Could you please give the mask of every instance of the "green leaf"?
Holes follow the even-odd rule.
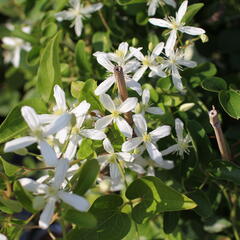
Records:
[[[83,160],[83,159],[87,159],[90,155],[92,155],[94,152],[92,145],[92,140],[88,139],[83,139],[77,153],[77,158]]]
[[[19,166],[14,165],[6,161],[1,157],[0,158],[1,162],[2,161],[4,172],[5,172],[7,176],[11,177],[12,176],[19,170]]]
[[[0,143],[3,143],[17,136],[27,129],[27,125],[22,117],[21,112],[21,107],[27,105],[25,106],[30,106],[34,108],[38,113],[46,113],[47,111],[45,104],[38,98],[32,98],[23,101],[13,108],[1,125],[0,128]]]
[[[137,24],[142,25],[142,26],[147,24],[148,23],[148,19],[147,15],[143,12],[138,12],[136,16],[136,20]]]
[[[92,67],[91,62],[90,60],[91,56],[86,50],[85,42],[83,40],[79,40],[77,44],[76,45],[75,51],[76,57],[76,61],[81,73],[87,73],[85,72],[91,73],[92,71]]]
[[[38,38],[37,40],[32,34],[30,34],[26,33],[22,31],[18,26],[14,31],[11,32],[11,35],[15,37],[20,38],[24,40],[33,44],[39,44]]]
[[[17,213],[22,211],[22,205],[17,201],[9,199],[6,199],[1,196],[0,197],[0,202],[8,208],[14,212],[18,212]]]
[[[85,228],[92,228],[96,227],[97,223],[96,219],[91,213],[81,212],[77,211],[73,209],[70,209],[63,215],[64,219],[65,220],[72,223],[77,225],[78,227]]]
[[[190,22],[193,18],[199,11],[204,5],[203,3],[198,3],[190,5],[187,9],[187,11],[184,16],[182,20],[182,22],[186,23]]]
[[[81,81],[75,81],[71,83],[71,95],[75,98],[77,99],[80,98],[80,94],[85,83]]]
[[[37,84],[38,90],[41,96],[44,101],[48,102],[52,93],[53,85],[57,84],[61,85],[60,73],[59,52],[59,43],[61,36],[61,32],[59,32],[50,40],[49,40],[45,48],[43,49],[40,60],[40,64],[37,75]]]
[[[179,217],[179,212],[165,212],[163,216],[163,228],[165,233],[168,234],[172,233],[175,229],[178,223]]]
[[[157,177],[148,176],[138,179],[131,183],[127,189],[126,193],[126,197],[131,200],[138,199],[140,203],[134,206],[132,213],[133,220],[140,224],[141,223],[154,216],[157,214],[169,211],[175,211],[191,209],[197,205],[190,199],[186,196],[178,192],[172,188],[166,185]]]
[[[97,32],[93,35],[92,39],[92,43],[94,51],[100,51],[107,52],[111,50],[112,45],[111,41],[109,37],[109,34],[105,32]]]
[[[218,92],[222,90],[226,90],[227,88],[227,84],[224,79],[217,77],[209,77],[211,78],[207,78],[202,81],[202,83],[201,83],[203,88],[209,91],[216,92]]]
[[[197,203],[197,207],[194,209],[192,210],[194,211],[200,216],[204,218],[206,218],[210,217],[213,213],[210,201],[209,201],[208,197],[204,192],[200,190],[195,190],[197,191],[191,192],[187,195]]]
[[[33,66],[39,63],[40,57],[40,53],[41,47],[37,46],[33,47],[27,54],[27,61],[30,66]]]
[[[188,122],[187,120],[187,129],[191,136],[193,141],[193,145],[195,150],[197,154],[197,156],[200,162],[206,165],[210,162],[213,156],[212,155],[212,149],[207,135],[206,132],[202,126],[197,122],[193,120],[189,120]]]
[[[239,119],[240,117],[240,93],[236,91],[232,90],[224,90],[219,93],[219,100],[224,110],[232,117],[236,119]]]
[[[209,167],[208,171],[211,176],[215,178],[220,180],[224,180],[232,182],[238,185],[240,185],[240,167],[229,161],[218,160],[214,160],[216,161],[212,161],[209,165]]]
[[[118,4],[123,5],[127,5],[131,4],[142,3],[146,1],[144,0],[117,0]]]
[[[97,160],[95,159],[91,159],[93,160],[88,160],[81,166],[80,171],[78,175],[78,181],[76,186],[73,192],[79,195],[83,195],[95,182],[99,172],[100,168]]]

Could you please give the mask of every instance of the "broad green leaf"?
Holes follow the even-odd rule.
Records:
[[[75,51],[76,57],[76,61],[81,73],[84,75],[87,73],[91,73],[92,71],[92,67],[91,62],[90,60],[91,56],[86,50],[85,42],[83,40],[79,40],[77,44],[76,45]]]
[[[179,212],[165,212],[163,216],[163,228],[165,233],[168,234],[172,233],[175,229],[178,223],[179,217]]]
[[[83,195],[95,182],[98,175],[99,171],[100,168],[97,160],[95,159],[90,159],[92,160],[87,160],[81,167],[80,171],[78,174],[78,181],[74,190],[74,194],[75,193],[79,195]]]
[[[148,18],[146,14],[147,13],[141,12],[139,12],[138,14],[137,12],[136,19],[137,24],[142,25],[142,26],[147,24],[148,22]]]
[[[0,128],[0,143],[3,143],[17,136],[27,129],[27,125],[21,115],[21,107],[27,105],[25,106],[30,106],[34,108],[37,112],[38,113],[46,113],[47,111],[45,104],[38,98],[32,98],[23,101],[13,108],[1,125]]]
[[[197,122],[193,120],[189,120],[188,122],[187,120],[187,129],[191,136],[193,141],[193,145],[198,157],[199,161],[204,164],[207,165],[211,160],[213,156],[212,155],[212,149],[207,135],[206,132],[202,126]]]
[[[22,210],[22,205],[17,201],[10,199],[6,199],[1,196],[0,197],[0,202],[8,208],[14,212],[21,212]]]
[[[191,21],[192,19],[204,5],[203,3],[198,3],[190,5],[187,9],[187,11],[184,16],[182,20],[182,22],[187,23]]]
[[[94,151],[92,145],[92,140],[88,139],[83,139],[77,153],[77,158],[80,159],[86,159],[91,155],[95,152]]]
[[[68,234],[67,237],[68,240],[80,239],[81,240],[121,240],[126,236],[129,231],[131,226],[131,222],[127,214],[123,213],[119,209],[123,203],[123,201],[121,197],[117,195],[105,195],[107,196],[102,196],[95,200],[90,210],[90,212],[96,217],[97,221],[97,227],[94,229],[83,228],[79,229],[75,229]]]
[[[109,39],[109,34],[105,32],[97,32],[93,35],[92,39],[92,43],[94,51],[100,51],[107,52],[111,50],[112,43],[111,42],[110,37]]]
[[[85,228],[92,228],[96,227],[97,223],[96,219],[91,213],[81,212],[77,211],[73,209],[70,209],[63,215],[64,219],[65,220],[72,223],[77,225],[78,227]]]
[[[26,210],[33,213],[33,212],[37,212],[33,209],[32,205],[32,201],[29,193],[28,193],[22,188],[21,184],[17,181],[15,183],[14,181],[13,190],[15,195],[17,199],[22,205]]]
[[[14,175],[19,169],[19,166],[14,165],[6,161],[1,157],[0,156],[0,160],[2,161],[3,168],[6,175],[10,177]]]
[[[44,27],[42,34],[43,35],[45,39],[52,38],[57,32],[57,26],[54,22],[50,22],[45,26]]]
[[[172,188],[166,185],[157,177],[148,176],[136,180],[129,185],[126,192],[126,197],[131,200],[138,199],[140,203],[133,207],[132,216],[135,221],[140,224],[141,223],[157,214],[169,211],[177,211],[191,209],[197,205],[190,199],[186,196],[178,192]]]
[[[50,40],[49,40],[45,48],[43,49],[40,60],[40,64],[37,75],[37,87],[39,92],[41,96],[44,101],[48,102],[52,93],[53,87],[56,83],[57,84],[61,85],[60,73],[59,52],[59,43],[61,36],[61,32],[59,32]]]
[[[226,90],[227,88],[227,84],[224,79],[217,77],[209,77],[211,78],[207,78],[202,81],[202,83],[201,83],[203,88],[209,91],[216,92],[218,92],[222,90]]]
[[[142,3],[146,1],[144,0],[117,0],[118,4],[123,5],[127,5],[131,4]]]
[[[40,57],[40,53],[41,47],[37,46],[33,47],[27,54],[27,61],[29,65],[33,66],[39,63]]]
[[[232,90],[224,90],[219,93],[219,100],[222,106],[227,113],[232,117],[238,119],[240,118],[240,93],[236,91]]]
[[[15,37],[20,38],[24,40],[33,44],[38,44],[39,42],[39,40],[32,36],[34,35],[23,32],[20,28],[16,27],[18,28],[15,28],[15,30],[11,32],[11,35]]]
[[[71,83],[71,95],[75,98],[77,99],[80,98],[80,95],[83,87],[85,83],[81,81],[75,81]]]
[[[191,192],[187,195],[197,203],[197,207],[193,209],[198,215],[204,218],[206,218],[210,217],[213,213],[210,201],[209,201],[208,197],[204,192],[200,190],[195,190],[197,191]]]
[[[170,89],[172,85],[172,81],[170,77],[165,77],[167,78],[162,78],[157,81],[157,87],[161,88],[161,89],[166,91]]]
[[[217,160],[210,162],[208,172],[209,172],[211,176],[217,179],[222,180],[230,181],[238,185],[240,185],[240,167],[229,161]]]

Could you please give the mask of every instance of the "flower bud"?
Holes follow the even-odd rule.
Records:
[[[182,104],[179,109],[179,111],[185,112],[191,109],[195,104],[193,103],[184,103],[186,104]]]
[[[209,40],[207,35],[205,34],[201,34],[200,37],[203,43],[208,42],[208,40]]]
[[[137,103],[136,107],[135,108],[135,113],[138,114],[142,112],[142,107],[140,103]]]
[[[135,38],[132,38],[132,46],[135,47],[137,46],[139,42],[137,38],[133,37]]]
[[[153,51],[154,47],[153,43],[151,41],[148,45],[148,49],[151,53]]]

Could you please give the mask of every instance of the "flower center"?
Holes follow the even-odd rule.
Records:
[[[56,196],[58,192],[58,189],[56,187],[50,186],[48,188],[48,196],[52,197],[50,196]]]
[[[109,158],[109,163],[115,163],[117,158],[117,155],[114,153],[110,155],[112,156]]]
[[[143,141],[146,142],[150,142],[151,140],[151,136],[149,134],[145,133],[143,136]]]
[[[122,58],[123,56],[124,58],[124,52],[120,50],[116,50],[115,53],[117,56]]]
[[[118,117],[120,113],[117,111],[113,111],[112,114],[113,118],[117,118]]]
[[[151,62],[149,58],[147,57],[145,57],[142,62],[142,64],[146,66],[150,66],[151,64]]]

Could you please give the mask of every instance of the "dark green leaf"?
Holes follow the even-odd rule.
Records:
[[[165,212],[163,216],[163,228],[165,233],[168,234],[172,233],[175,229],[178,223],[179,217],[179,212]]]
[[[7,176],[13,176],[19,169],[19,167],[10,163],[6,161],[1,157],[0,158],[1,162],[2,161],[4,171]]]
[[[146,25],[148,23],[148,19],[147,15],[143,12],[139,12],[138,14],[137,12],[136,19],[137,24],[142,25]]]
[[[142,3],[146,1],[144,0],[117,0],[118,4],[123,5],[127,5],[131,4]]]
[[[21,212],[22,210],[22,205],[17,201],[9,199],[6,199],[1,196],[0,197],[0,202],[8,208],[14,212]]]
[[[94,50],[95,51],[102,51],[106,52],[111,50],[112,43],[111,42],[110,37],[109,39],[109,34],[105,32],[97,32],[93,35],[92,42]]]
[[[214,92],[218,92],[222,90],[226,90],[227,89],[227,85],[224,79],[217,77],[209,77],[211,78],[207,78],[202,81],[202,87],[207,90],[210,91]]]
[[[187,11],[182,20],[182,22],[187,23],[191,21],[192,19],[204,5],[203,3],[198,3],[190,5],[187,9]]]

